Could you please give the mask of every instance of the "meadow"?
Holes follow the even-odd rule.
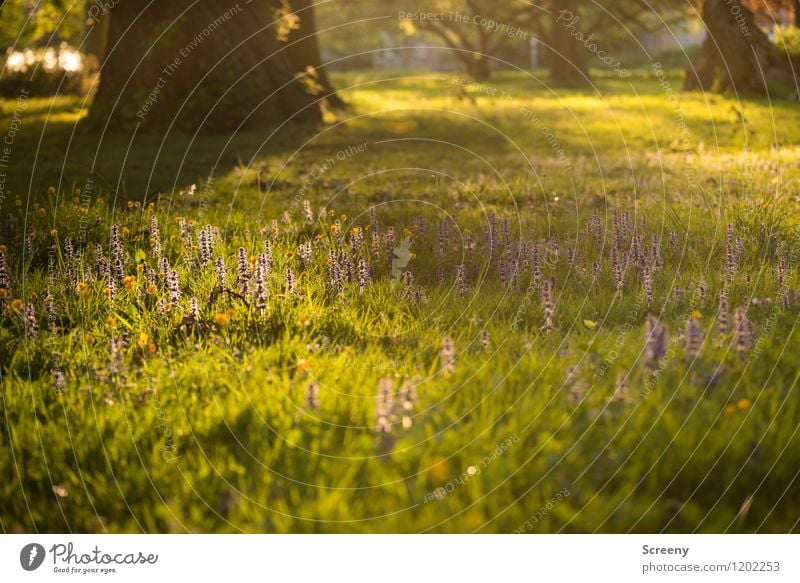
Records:
[[[536,76],[502,72],[480,85],[446,73],[347,73],[334,78],[349,108],[330,112],[322,128],[290,126],[228,138],[178,135],[96,136],[80,127],[87,106],[76,98],[30,99],[22,109],[0,208],[0,395],[0,527],[7,532],[794,532],[800,523],[798,361],[800,169],[800,105],[681,91],[679,74],[641,70],[626,80],[598,70],[591,89],[555,88]],[[4,120],[20,109],[13,101],[2,103]]]

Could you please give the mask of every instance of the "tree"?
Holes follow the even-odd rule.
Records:
[[[99,87],[90,111],[89,123],[103,129],[138,127],[141,131],[171,127],[187,131],[228,132],[241,126],[262,128],[279,124],[288,119],[316,123],[321,117],[320,100],[332,92],[326,76],[319,74],[319,48],[316,40],[311,2],[297,2],[297,10],[286,0],[254,0],[236,3],[229,0],[173,0],[169,2],[121,0],[98,18],[108,18],[105,56],[101,62]]]
[[[704,0],[702,7],[702,18],[707,31],[699,61],[687,70],[685,88],[689,90],[723,91],[729,89],[739,92],[767,95],[774,93],[797,92],[797,86],[790,57],[780,51],[757,24],[754,13],[749,6],[740,0]]]
[[[535,2],[523,0],[438,0],[425,3],[425,11],[445,15],[439,19],[413,20],[406,26],[409,31],[422,30],[434,35],[451,48],[464,64],[467,72],[475,78],[484,79],[490,75],[492,57],[507,43],[534,35],[546,54],[551,78],[555,82],[568,84],[583,83],[590,79],[589,68],[590,58],[599,56],[598,42],[610,47],[613,34],[620,34],[620,22],[633,31],[647,31],[663,25],[661,20],[676,18],[680,7],[685,5],[685,0],[620,0],[606,1],[607,7],[595,0],[539,0]],[[662,12],[657,19],[652,17],[653,4]]]

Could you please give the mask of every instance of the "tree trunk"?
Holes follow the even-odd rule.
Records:
[[[477,81],[485,81],[491,78],[491,70],[488,59],[482,54],[467,54],[467,74],[473,79]]]
[[[572,84],[586,83],[589,78],[586,49],[576,37],[584,37],[588,35],[587,31],[581,29],[581,25],[578,0],[564,0],[558,3],[560,9],[553,12],[553,20],[550,33],[550,49],[548,53],[548,61],[551,79],[557,83]]]
[[[788,58],[777,49],[767,36],[755,23],[753,13],[739,0],[705,0],[702,15],[707,32],[699,62],[686,71],[685,90],[722,91],[731,89],[738,93],[747,93],[763,95],[785,95],[796,91],[795,81]]]
[[[326,69],[322,66],[322,62],[317,31],[313,0],[292,0],[292,6],[300,18],[299,27],[292,34],[289,39],[290,43],[297,40],[291,47],[292,61],[299,67],[303,69],[313,69],[310,73],[315,85],[315,89],[320,95],[324,95],[328,103],[333,107],[337,108],[345,106],[344,102],[334,90],[327,73]]]
[[[800,0],[794,0],[793,6],[794,10],[794,23],[795,27],[800,27]]]
[[[321,119],[321,111],[307,85],[294,77],[304,71],[306,63],[295,63],[290,50],[277,38],[275,20],[280,0],[253,0],[247,3],[230,0],[175,0],[145,3],[134,0],[120,0],[105,18],[110,18],[106,56],[102,64],[100,85],[89,115],[89,122],[95,127],[112,130],[139,126],[139,131],[175,129],[191,132],[201,129],[207,133],[235,131],[242,122],[246,128],[263,128],[277,125],[288,119],[312,122]]]

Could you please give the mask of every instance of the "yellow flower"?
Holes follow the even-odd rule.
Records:
[[[340,217],[340,221],[342,222],[346,222],[348,219],[347,215],[346,214],[342,214]]]
[[[113,317],[108,317],[106,320],[106,325],[111,328],[116,328],[116,319]]]
[[[214,316],[214,321],[219,327],[223,327],[227,325],[228,321],[228,316],[224,313],[216,313]]]
[[[737,408],[733,405],[730,404],[726,406],[724,410],[725,414],[730,414],[735,413],[736,409]]]
[[[156,293],[157,289],[155,285],[151,283],[147,286],[146,291],[147,295],[152,295]]]
[[[7,289],[3,288],[0,288],[0,299],[4,299],[10,295],[10,293]]]
[[[54,194],[55,192],[55,187],[51,186],[49,187],[48,188],[48,194]]]
[[[695,318],[698,319],[702,318],[702,313],[698,310],[694,310],[691,315]]]
[[[299,359],[296,365],[296,371],[299,373],[305,373],[310,371],[310,365],[306,359]]]
[[[141,273],[144,271],[144,264],[140,263],[136,266],[138,272]]]
[[[5,253],[7,251],[7,247],[4,245],[0,245],[0,252]]]
[[[125,286],[128,291],[132,291],[135,289],[136,285],[136,276],[130,275],[125,277],[123,281]]]
[[[132,201],[128,201],[127,203],[127,207],[130,208],[134,207],[133,206],[133,202]]]
[[[148,346],[150,338],[148,333],[143,332],[141,333],[140,333],[137,345],[141,348]]]
[[[129,228],[127,227],[123,227],[122,231],[122,235],[125,236],[127,236],[130,232]]]
[[[309,326],[311,321],[309,317],[306,314],[302,314],[298,317],[297,324],[302,327],[306,327]]]
[[[427,474],[433,483],[440,483],[446,481],[451,474],[449,461],[441,456],[437,455],[430,458],[430,466],[427,470]]]
[[[38,210],[39,214],[42,216],[44,216],[46,212],[46,210],[44,207],[40,207]]]
[[[737,407],[741,410],[746,410],[750,408],[751,406],[751,402],[750,400],[746,398],[741,398],[737,403]]]
[[[8,307],[9,310],[17,312],[21,312],[23,306],[23,302],[19,299],[16,299],[11,302],[10,303]]]
[[[105,298],[109,298],[111,294],[111,291],[109,287],[104,287],[102,291],[102,294]]]
[[[50,232],[51,236],[56,237],[57,237],[58,233],[58,230],[56,229],[52,229]]]
[[[82,299],[87,300],[91,297],[91,290],[88,285],[84,282],[79,282],[76,287],[77,292]]]

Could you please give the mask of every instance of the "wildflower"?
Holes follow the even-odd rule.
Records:
[[[311,367],[309,362],[305,359],[299,359],[296,364],[295,368],[298,373],[306,373],[310,372]]]
[[[296,279],[294,273],[290,267],[287,267],[285,276],[286,288],[286,293],[291,295],[295,294],[296,290],[295,288],[296,284]]]
[[[313,381],[310,381],[306,388],[305,403],[306,407],[312,411],[318,413],[320,409],[319,398],[319,387],[317,383]]]
[[[687,318],[685,325],[685,329],[684,348],[687,359],[693,359],[699,354],[702,343],[702,333],[699,319],[694,313]]]
[[[226,313],[216,313],[214,316],[214,321],[217,326],[221,328],[227,326],[229,319]]]
[[[466,269],[463,263],[456,268],[455,283],[455,287],[457,291],[458,295],[463,296],[467,294],[466,277]]]
[[[734,332],[736,344],[736,350],[743,359],[752,348],[755,340],[755,330],[754,326],[746,314],[745,308],[737,307],[734,313]]]
[[[645,265],[642,274],[642,281],[645,294],[645,300],[647,305],[650,306],[652,303],[654,295],[653,288],[653,281],[652,274],[651,270],[649,266]]]
[[[452,338],[449,336],[445,336],[442,341],[441,360],[442,371],[447,375],[455,372],[455,351]]]
[[[136,276],[132,275],[124,277],[123,281],[125,288],[129,291],[134,291],[136,287]]]
[[[717,319],[719,332],[723,334],[727,332],[728,328],[729,308],[727,298],[727,290],[724,288],[720,290],[719,299],[719,307]]]
[[[402,415],[401,424],[404,429],[409,429],[412,427],[413,423],[412,415],[414,403],[416,399],[415,385],[411,382],[406,382],[401,390],[401,399]]]
[[[697,287],[696,293],[697,303],[698,305],[702,306],[704,305],[707,291],[707,288],[705,282],[701,280]]]
[[[258,264],[255,270],[255,290],[256,308],[262,316],[265,313],[267,305],[267,298],[268,292],[264,273],[264,269],[262,265]]]
[[[648,368],[654,368],[658,361],[662,359],[666,353],[668,330],[666,324],[660,323],[657,317],[651,314],[647,319],[646,324],[646,334],[645,363]]]
[[[167,276],[167,286],[169,290],[170,294],[170,299],[173,304],[177,304],[181,296],[180,289],[179,276],[177,270],[173,269],[170,269]]]
[[[628,385],[627,380],[628,374],[624,371],[620,371],[616,378],[615,387],[615,391],[612,400],[619,401],[623,401],[627,399],[628,391]]]
[[[393,394],[393,384],[390,378],[382,378],[379,382],[378,396],[376,410],[376,430],[381,433],[390,433],[392,430],[392,426],[395,420],[395,404]]]
[[[737,255],[735,245],[733,226],[729,224],[726,228],[726,258],[724,270],[725,281],[730,284],[736,274],[737,266]]]
[[[298,246],[298,254],[305,265],[308,266],[312,262],[313,258],[313,250],[312,246],[310,242],[306,242]]]
[[[542,278],[541,263],[541,251],[538,243],[531,246],[531,255],[530,259],[531,265],[531,276],[532,280],[531,282],[534,288],[538,289]]]
[[[244,296],[247,296],[249,291],[248,284],[250,277],[249,267],[247,259],[247,255],[245,249],[240,246],[237,251],[237,272],[234,283],[241,291]]]
[[[340,265],[335,252],[332,248],[329,252],[328,261],[329,268],[330,288],[338,294],[341,294],[343,290],[342,274]]]
[[[545,323],[542,329],[546,332],[550,332],[553,327],[554,300],[553,291],[555,284],[555,279],[552,277],[543,282],[540,292],[540,296]]]
[[[0,251],[0,289],[5,290],[6,293],[4,295],[11,293],[11,281],[7,266],[7,261],[5,253],[5,250]]]
[[[196,297],[191,297],[189,304],[189,308],[187,316],[189,318],[194,322],[198,321],[200,316],[199,311],[198,301]]]
[[[53,334],[57,333],[58,329],[58,320],[55,308],[55,302],[53,297],[49,290],[45,290],[44,304],[45,306],[45,313],[49,331]]]
[[[396,240],[394,227],[389,226],[384,235],[383,239],[386,257],[391,258],[393,255],[396,244]]]
[[[86,282],[79,282],[76,287],[76,290],[78,294],[83,300],[87,300],[91,298],[91,290]]]
[[[403,285],[400,296],[405,299],[409,299],[413,298],[415,290],[414,289],[414,277],[410,270],[406,270],[403,274],[402,278],[403,280]]]
[[[66,377],[60,369],[56,367],[53,370],[53,382],[54,388],[57,394],[60,394],[66,388],[67,382]]]
[[[371,281],[371,277],[369,265],[364,258],[360,258],[358,264],[358,275],[359,293],[363,293]]]
[[[202,265],[206,265],[211,261],[212,255],[212,240],[211,242],[212,235],[210,231],[210,226],[201,229],[199,236],[200,258]]]
[[[363,231],[358,227],[353,227],[350,233],[350,249],[353,254],[357,254],[362,247],[364,243]]]
[[[111,339],[109,347],[109,364],[108,368],[110,373],[113,375],[121,374],[124,365],[122,352],[123,346],[123,342],[119,338],[115,337]]]
[[[23,314],[25,325],[26,333],[29,337],[35,335],[38,329],[37,317],[34,305],[31,303],[26,303]]]
[[[223,257],[217,257],[215,264],[215,270],[216,286],[224,289],[227,285],[227,271]]]
[[[307,200],[303,200],[303,213],[306,226],[312,226],[314,221],[314,217],[312,208],[311,203]]]
[[[153,256],[156,261],[161,260],[161,254],[160,231],[159,224],[156,216],[152,215],[150,221],[149,240],[151,247]]]
[[[612,269],[614,274],[615,286],[618,292],[624,288],[625,272],[626,270],[625,261],[621,256],[621,254],[616,246],[612,247],[611,257]]]
[[[736,405],[739,410],[746,410],[750,408],[751,406],[751,402],[748,398],[743,398],[738,401]]]
[[[488,353],[490,348],[490,336],[488,330],[483,329],[481,333],[481,344],[484,352]]]
[[[603,236],[602,225],[598,210],[594,208],[587,222],[587,233],[594,236],[598,242],[602,240]]]

